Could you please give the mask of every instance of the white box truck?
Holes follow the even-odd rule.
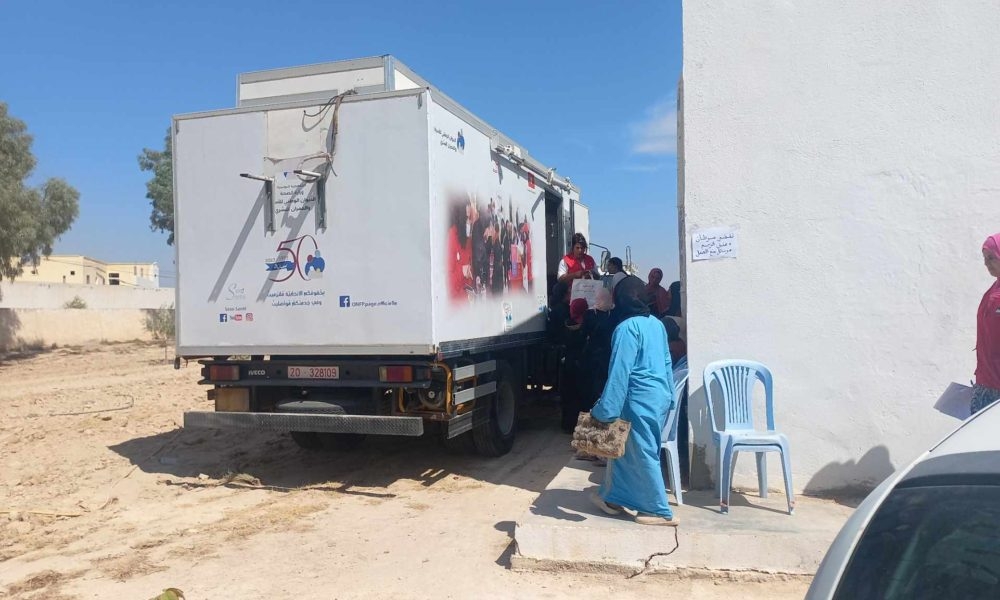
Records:
[[[553,384],[557,369],[545,342],[547,293],[574,227],[574,207],[580,206],[577,188],[535,160],[520,146],[440,92],[390,55],[239,75],[237,108],[174,117],[172,124],[178,281],[176,306],[178,358],[199,358],[215,411],[186,413],[184,426],[284,430],[305,448],[353,446],[367,434],[410,435],[439,434],[451,444],[494,456],[506,453],[513,444],[518,400],[527,385]]]

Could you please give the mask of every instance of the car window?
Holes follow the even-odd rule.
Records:
[[[947,485],[896,489],[887,497],[864,532],[842,577],[835,596],[836,600],[881,599],[941,599],[952,600],[1000,598],[1000,486],[982,485]]]

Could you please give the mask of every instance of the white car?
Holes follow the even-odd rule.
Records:
[[[806,597],[810,600],[920,599],[951,600],[1000,598],[1000,409],[996,402],[969,419],[943,440],[908,466],[897,471],[871,493],[848,520],[830,547],[815,576]]]

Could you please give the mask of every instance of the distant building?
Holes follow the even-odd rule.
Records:
[[[159,268],[157,263],[108,263],[82,255],[53,255],[41,258],[37,266],[27,263],[23,265],[23,274],[17,278],[21,281],[41,283],[58,283],[92,285],[119,285],[132,287],[153,288],[159,287]]]

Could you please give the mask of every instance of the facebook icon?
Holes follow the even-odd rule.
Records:
[[[350,300],[350,296],[340,296],[339,303],[340,307],[345,308],[347,308],[351,306]]]
[[[228,316],[226,313],[223,313],[219,314],[219,322],[222,323],[226,323],[228,320]]]

